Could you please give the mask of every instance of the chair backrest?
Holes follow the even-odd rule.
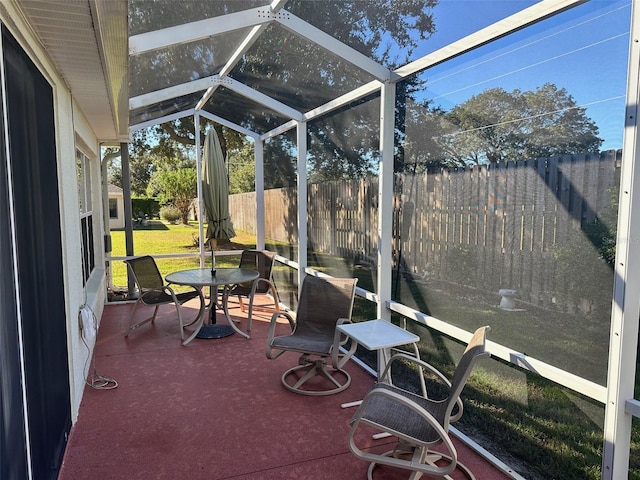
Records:
[[[303,281],[296,313],[296,333],[306,333],[316,336],[325,336],[329,339],[333,338],[337,321],[341,318],[350,319],[354,302],[356,279],[350,278],[324,278],[307,275]]]
[[[155,261],[153,257],[149,256],[143,256],[127,260],[124,261],[128,266],[134,277],[135,281],[142,290],[160,288],[164,285],[164,281]]]
[[[451,380],[451,386],[447,403],[447,407],[445,413],[445,418],[449,418],[454,407],[469,377],[476,362],[482,358],[491,355],[485,350],[486,334],[490,329],[489,325],[477,329],[474,333],[463,354],[461,359],[456,368],[453,376]]]
[[[267,250],[243,250],[240,256],[240,263],[239,268],[245,268],[251,270],[257,270],[260,278],[272,282],[271,273],[276,256],[276,254]],[[251,286],[253,282],[239,284],[234,288],[232,294],[241,294],[248,295],[251,290]],[[255,293],[267,293],[269,290],[269,284],[265,282],[258,282]]]
[[[255,270],[259,272],[259,278],[271,281],[272,279],[272,270],[276,255],[274,252],[259,250],[244,250],[241,255],[239,268]],[[256,293],[266,293],[269,289],[269,285],[264,282],[259,282],[256,289]]]

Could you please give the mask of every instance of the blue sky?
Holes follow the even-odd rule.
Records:
[[[600,137],[604,139],[603,150],[621,148],[625,109],[625,94],[630,15],[630,1],[593,0],[587,3],[508,36],[423,73],[427,83],[426,97],[447,110],[474,95],[491,88],[500,87],[506,90],[534,90],[545,83],[552,83],[565,89],[598,125]],[[442,0],[434,11],[437,32],[419,47],[414,58],[424,55],[522,9],[535,2],[520,0],[466,0]]]

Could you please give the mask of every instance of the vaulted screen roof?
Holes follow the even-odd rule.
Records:
[[[131,0],[129,4],[130,98],[130,125],[134,130],[202,111],[233,126],[262,135],[292,120],[303,120],[356,100],[377,90],[381,82],[398,80],[395,69],[440,47],[438,41],[430,41],[439,9],[436,1],[419,1],[393,2],[388,0],[352,1],[265,0],[261,1],[215,0],[177,2],[173,0]],[[448,39],[461,38],[470,33],[460,24],[460,30],[447,35]],[[523,9],[535,2],[513,2],[513,13]],[[497,20],[487,11],[486,21],[488,25]]]

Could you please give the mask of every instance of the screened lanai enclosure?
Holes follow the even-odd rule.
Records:
[[[199,162],[205,129],[216,127],[230,146],[236,137],[254,152],[254,191],[229,197],[234,228],[256,234],[257,246],[278,251],[277,284],[291,308],[295,306],[297,286],[306,272],[359,277],[356,316],[359,320],[379,317],[403,323],[421,336],[422,355],[447,369],[454,365],[471,333],[478,326],[490,324],[492,361],[482,365],[468,396],[468,408],[459,430],[530,478],[620,478],[629,461],[629,478],[640,478],[639,433],[627,416],[639,411],[634,398],[639,285],[626,274],[630,265],[637,264],[637,215],[630,195],[637,153],[637,124],[632,114],[638,102],[638,24],[631,21],[639,6],[629,1],[455,2],[231,1],[133,1],[129,2],[129,70],[130,132],[152,132],[156,124],[190,136],[196,144],[190,154]],[[200,262],[205,263],[204,242],[200,241]],[[135,252],[131,240],[126,255]]]
[[[129,0],[129,128],[132,140],[143,138],[148,144],[182,136],[198,173],[205,131],[216,127],[226,151],[230,175],[239,150],[251,151],[253,187],[228,199],[234,228],[255,235],[257,247],[277,251],[276,283],[284,302],[294,309],[297,289],[306,273],[358,278],[355,319],[385,318],[420,334],[421,357],[451,372],[473,330],[489,324],[491,360],[479,366],[465,394],[466,410],[458,430],[525,478],[612,479],[640,478],[640,433],[636,367],[640,288],[640,208],[637,189],[638,133],[640,6],[636,1],[376,1],[221,1]],[[131,234],[131,208],[125,200],[126,250],[111,253],[110,264],[139,252]],[[129,165],[137,151],[122,144],[124,199],[131,197]],[[201,215],[195,262],[207,262]],[[204,211],[198,186],[199,213]]]

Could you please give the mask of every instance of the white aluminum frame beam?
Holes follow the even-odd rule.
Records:
[[[173,45],[193,42],[214,36],[237,30],[251,27],[273,21],[271,15],[265,13],[265,6],[202,20],[187,23],[136,35],[129,37],[129,55],[133,56],[169,47]],[[267,9],[270,13],[271,8]]]
[[[219,75],[213,75],[162,89],[154,91],[134,97],[129,98],[129,108],[134,109],[141,108],[175,98],[183,96],[200,91],[207,90],[212,86],[216,86],[226,83]]]
[[[298,242],[298,292],[300,293],[307,266],[307,245],[308,241],[307,228],[307,194],[308,190],[307,181],[307,122],[298,122],[297,127],[297,188],[298,206],[297,210]]]
[[[264,250],[265,246],[265,206],[264,183],[264,141],[256,140],[254,144],[255,176],[256,222],[256,248],[259,250]]]
[[[378,90],[380,90],[382,83],[376,80],[362,86],[327,103],[309,111],[303,114],[304,121],[309,121],[327,114],[344,106],[350,103],[358,100]],[[277,127],[261,135],[260,138],[265,139],[272,138],[296,127],[297,123],[292,120]]]
[[[381,89],[382,83],[376,80],[368,83],[336,98],[325,104],[308,111],[303,115],[306,121],[325,115],[350,103],[356,101]]]
[[[139,130],[157,125],[189,116],[195,115],[195,110],[193,109],[183,111],[150,120],[146,122],[143,122],[138,124],[130,125],[129,132],[132,133]]]
[[[226,64],[218,74],[222,77],[226,77],[249,49],[255,42],[266,28],[267,24],[255,25],[236,50],[230,57]],[[196,106],[196,110],[202,109],[206,103],[213,94],[217,88],[217,86],[210,86]],[[271,12],[275,14],[284,7],[288,0],[274,0],[271,5]]]
[[[379,168],[378,219],[377,252],[377,292],[378,296],[377,309],[377,317],[387,321],[391,321],[391,311],[387,306],[392,299],[392,277],[391,273],[393,257],[392,244],[393,217],[394,163],[395,98],[396,94],[396,83],[386,82],[381,85],[380,119]],[[389,357],[389,349],[377,351],[377,366],[378,372],[383,371],[385,367],[385,359]]]
[[[275,128],[270,131],[259,136],[260,140],[266,140],[275,137],[288,131],[296,127],[298,122],[291,120]]]
[[[378,318],[391,320],[391,312],[386,306],[386,302],[391,300],[392,286],[391,288],[392,250],[393,209],[394,169],[394,139],[395,117],[395,95],[396,83],[384,82],[381,88],[380,123],[379,191],[378,204],[377,279],[377,292],[378,296],[377,313]]]
[[[252,138],[256,139],[260,136],[255,132],[254,132],[236,124],[218,116],[203,110],[198,111],[198,113],[201,117],[204,117],[212,121],[220,124],[229,128]]]
[[[518,30],[575,6],[586,1],[584,0],[544,0],[536,4],[465,37],[421,58],[395,70],[394,73],[403,78],[462,54]]]
[[[287,14],[276,17],[278,23],[288,30],[296,34],[309,40],[330,53],[338,56],[347,62],[362,70],[367,72],[380,81],[394,81],[395,74],[390,70],[340,41],[292,14],[287,11]]]
[[[605,411],[602,480],[624,479],[628,476],[631,440],[632,414],[627,410],[634,398],[640,315],[640,250],[638,242],[640,238],[640,138],[638,131],[638,122],[640,95],[640,3],[633,0],[631,8],[630,54],[628,66],[626,111],[623,141],[614,278],[614,285],[608,360],[607,397]]]
[[[256,41],[267,26],[266,22],[259,25],[256,25],[246,37],[239,47],[231,56],[227,63],[222,69],[220,73],[222,77],[228,75],[233,68],[239,61],[246,52]],[[270,6],[270,16],[277,15],[280,10],[285,6],[288,0],[274,0]]]
[[[129,104],[131,109],[140,108],[207,89],[212,86],[217,85],[222,85],[249,99],[285,116],[299,121],[303,119],[302,113],[272,98],[229,77],[222,78],[218,75],[215,75],[159,90],[131,98]]]
[[[197,111],[194,115],[194,127],[196,164],[197,184],[198,214],[199,244],[199,264],[200,268],[204,268],[204,258],[205,254],[204,247],[205,240],[204,231],[204,206],[202,186],[202,152],[200,136],[200,116]]]
[[[248,98],[274,111],[297,121],[302,121],[303,117],[302,113],[248,86],[227,76],[225,80],[224,86],[235,91],[235,92]]]

